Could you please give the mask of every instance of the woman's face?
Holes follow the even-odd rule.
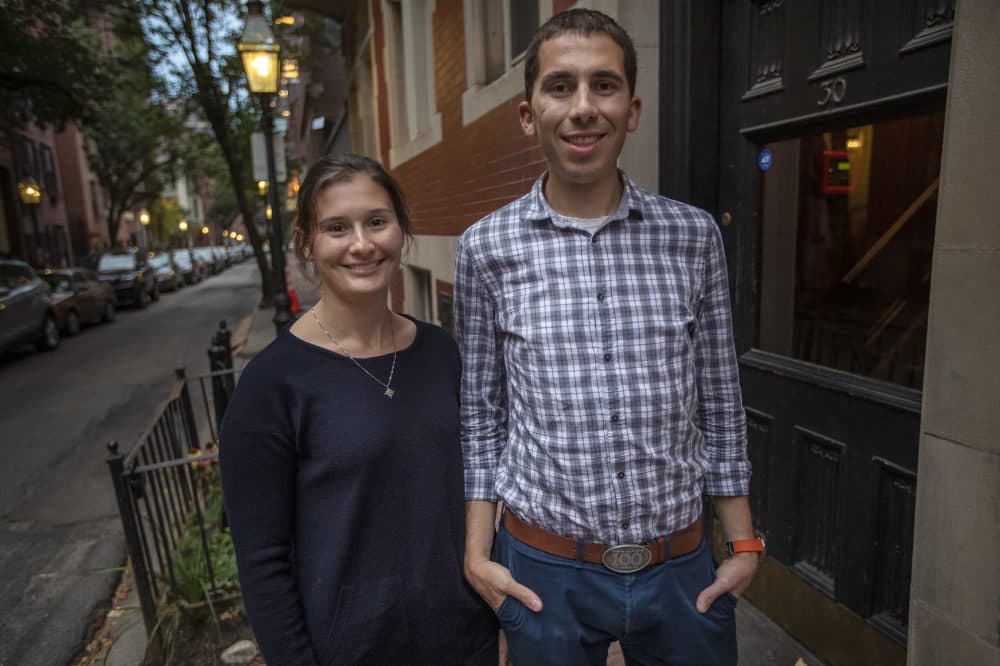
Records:
[[[404,236],[388,193],[367,175],[357,174],[352,179],[328,186],[319,193],[316,202],[316,221],[307,257],[313,261],[325,294],[344,302],[354,302],[371,298],[385,298],[392,276],[400,264]]]

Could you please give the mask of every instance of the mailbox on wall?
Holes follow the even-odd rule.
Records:
[[[825,195],[834,195],[851,193],[851,166],[847,151],[837,150],[823,151],[823,162],[821,191]]]

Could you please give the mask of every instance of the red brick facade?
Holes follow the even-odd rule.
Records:
[[[393,172],[407,195],[416,234],[457,236],[479,218],[524,194],[544,168],[543,157],[536,140],[525,136],[518,123],[516,105],[524,98],[521,94],[499,106],[467,126],[462,123],[462,95],[466,88],[465,40],[462,0],[437,0],[433,17],[436,108],[441,113],[442,141],[398,166]],[[373,4],[374,42],[379,104],[378,129],[382,162],[388,165],[391,142],[384,59],[385,38],[380,3]],[[574,3],[556,2],[556,6],[561,9]]]

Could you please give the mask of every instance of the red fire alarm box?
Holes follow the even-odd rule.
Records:
[[[823,151],[823,178],[821,190],[824,195],[846,194],[851,192],[851,182],[850,175],[851,167],[847,151]]]

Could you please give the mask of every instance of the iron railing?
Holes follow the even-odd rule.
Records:
[[[176,379],[168,397],[158,410],[152,423],[127,453],[122,453],[117,442],[110,442],[108,461],[144,621],[153,654],[159,651],[158,610],[172,590],[178,590],[175,563],[184,535],[195,531],[206,575],[203,583],[206,602],[223,601],[239,593],[220,586],[213,568],[208,535],[216,527],[206,524],[206,494],[217,481],[219,429],[225,409],[240,373],[232,367],[228,332],[223,321],[208,350],[212,372],[189,378],[182,367],[175,370]]]

